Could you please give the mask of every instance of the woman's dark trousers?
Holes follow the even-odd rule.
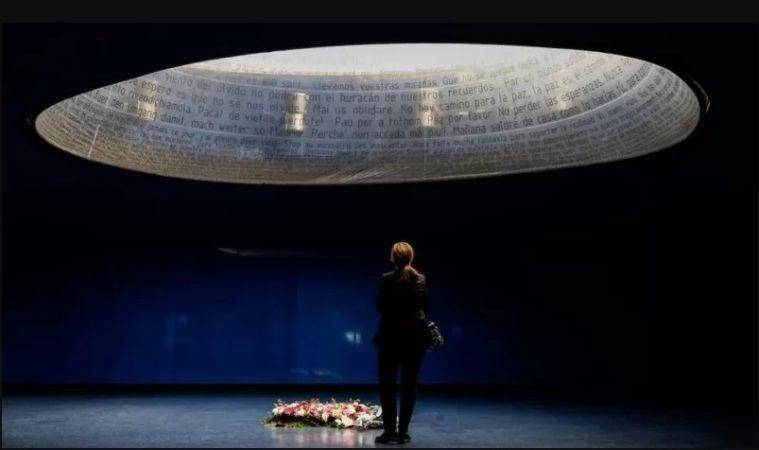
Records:
[[[396,432],[396,417],[398,421],[398,433],[407,433],[412,414],[415,406],[417,381],[419,372],[424,354],[423,350],[393,346],[394,347],[380,347],[378,351],[378,374],[380,386],[380,396],[384,428],[385,432]],[[401,393],[400,414],[398,418],[396,403],[397,379],[399,369],[401,378],[400,389]]]

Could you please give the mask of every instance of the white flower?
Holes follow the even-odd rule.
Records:
[[[324,424],[328,424],[332,419],[338,428],[347,428],[356,427],[364,429],[373,426],[381,425],[380,417],[383,410],[377,405],[366,405],[357,400],[350,400],[346,402],[339,402],[333,401],[325,404],[317,399],[306,401],[294,402],[286,404],[280,401],[275,402],[272,412],[274,416],[288,416],[295,417],[301,420],[306,417],[314,418]]]

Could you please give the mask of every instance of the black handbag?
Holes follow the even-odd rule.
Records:
[[[424,313],[420,311],[421,313],[421,317],[424,327],[424,344],[426,351],[430,351],[443,345],[445,341],[443,336],[438,326],[432,321],[428,319]]]

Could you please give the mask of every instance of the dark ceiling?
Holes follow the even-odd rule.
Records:
[[[3,25],[3,195],[5,243],[22,251],[36,245],[58,246],[73,242],[111,240],[110,245],[189,246],[318,247],[384,245],[388,239],[409,235],[456,247],[457,235],[484,244],[500,233],[525,234],[528,230],[587,229],[648,210],[648,221],[664,221],[680,207],[704,212],[714,205],[736,212],[746,233],[756,221],[756,169],[757,27],[752,25],[529,25],[525,24],[451,25],[311,25],[180,24],[164,25],[16,25]],[[68,96],[156,70],[207,59],[248,53],[298,47],[377,42],[466,42],[565,47],[612,52],[645,59],[671,69],[686,80],[696,80],[708,94],[713,106],[690,139],[672,148],[637,159],[578,169],[443,183],[342,187],[254,187],[170,179],[110,167],[69,155],[45,143],[34,131],[33,120],[42,109]]]

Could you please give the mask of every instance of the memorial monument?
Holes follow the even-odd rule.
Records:
[[[688,137],[699,120],[699,102],[689,86],[668,69],[638,59],[590,51],[493,45],[451,44],[383,44],[290,50],[232,57],[171,68],[107,86],[62,101],[41,112],[36,121],[37,132],[54,146],[85,158],[120,167],[171,177],[251,184],[335,184],[405,182],[487,176],[586,165],[634,157],[663,149]]]

